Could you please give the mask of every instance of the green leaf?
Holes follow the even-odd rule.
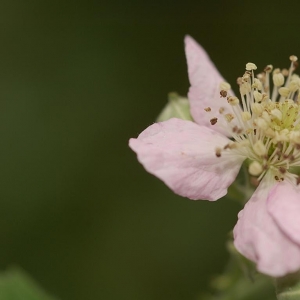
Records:
[[[36,282],[32,279],[23,271],[16,268],[12,268],[0,273],[0,299],[3,300],[56,300],[58,299],[49,296],[38,286]]]

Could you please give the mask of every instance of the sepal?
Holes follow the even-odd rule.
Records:
[[[189,120],[192,121],[193,119],[190,113],[190,106],[188,98],[184,97],[181,96],[174,92],[172,92],[168,94],[168,102],[163,109],[157,118],[156,122],[160,122],[168,120],[172,118],[177,118],[185,120]]]

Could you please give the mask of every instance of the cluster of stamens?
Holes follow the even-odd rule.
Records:
[[[231,110],[221,107],[218,112],[218,119],[215,115],[210,119],[211,125],[220,124],[225,124],[223,126],[227,131],[232,141],[224,147],[216,149],[216,156],[220,157],[229,151],[233,154],[239,154],[248,157],[250,161],[248,169],[250,174],[254,176],[258,176],[258,181],[262,178],[268,170],[272,170],[274,177],[277,181],[281,181],[288,177],[296,178],[298,184],[300,181],[295,167],[300,167],[300,80],[299,76],[293,73],[297,65],[297,56],[290,56],[291,65],[289,69],[274,69],[270,64],[265,68],[263,72],[254,77],[254,72],[257,68],[255,64],[248,62],[244,75],[237,80],[239,87],[241,99],[229,94],[230,86],[228,83],[222,83],[220,87],[220,99],[229,103]],[[216,114],[209,106],[204,110],[210,114]]]

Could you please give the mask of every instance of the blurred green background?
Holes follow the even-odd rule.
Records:
[[[243,1],[110,1],[71,1],[11,0],[0,3],[0,132],[1,136],[0,159],[0,265],[3,270],[12,265],[21,266],[50,293],[62,299],[84,300],[107,299],[179,300],[194,299],[208,288],[208,281],[223,269],[227,256],[225,249],[227,234],[234,226],[239,205],[225,199],[212,203],[203,201],[193,202],[174,195],[164,184],[144,171],[127,145],[129,137],[134,137],[153,122],[167,100],[167,93],[174,90],[185,96],[189,87],[182,39],[188,32],[205,47],[223,75],[235,87],[235,79],[243,73],[245,64],[250,61],[256,63],[261,70],[268,63],[281,67],[288,67],[290,54],[300,55],[299,22],[299,2]]]

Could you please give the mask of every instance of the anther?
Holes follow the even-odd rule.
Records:
[[[263,73],[259,73],[259,75],[258,73],[256,77],[262,82],[265,82],[265,74]]]
[[[283,70],[281,71],[283,75],[283,76],[287,77],[289,73],[289,70],[284,68],[285,69],[281,69]]]
[[[278,119],[278,120],[282,120],[282,112],[278,109],[274,109],[271,111],[271,115]]]
[[[294,92],[298,90],[299,88],[299,81],[297,80],[293,80],[289,83],[288,88],[293,92]]]
[[[256,70],[257,68],[257,66],[253,63],[247,63],[246,66],[246,70],[249,71]]]
[[[282,150],[283,148],[283,143],[282,142],[278,142],[276,146],[277,148]]]
[[[215,125],[217,123],[218,119],[217,118],[214,118],[210,119],[210,121],[211,125]]]
[[[295,156],[292,154],[290,154],[288,158],[290,162],[291,162],[295,160]]]
[[[246,72],[245,73],[242,78],[243,82],[244,84],[244,82],[248,82],[248,81],[250,77],[252,75]]]
[[[281,174],[285,174],[287,170],[285,170],[287,169],[283,167],[279,167],[279,171]]]
[[[256,102],[260,102],[263,98],[263,94],[257,91],[254,91],[253,94],[254,97]]]
[[[291,62],[296,62],[298,60],[297,56],[293,55],[292,54],[289,58]]]
[[[234,106],[239,104],[239,99],[237,97],[233,96],[229,96],[228,98],[227,96],[227,100],[230,105]]]
[[[225,110],[225,108],[224,107],[220,107],[219,109],[219,113],[222,114]]]
[[[248,170],[251,175],[256,176],[260,175],[262,173],[263,169],[262,165],[256,161],[253,161],[249,166]]]
[[[278,87],[283,85],[284,81],[284,75],[283,77],[282,73],[274,73],[273,78],[274,85]]]
[[[256,154],[260,156],[266,155],[267,154],[267,150],[266,147],[261,140],[259,140],[253,145],[253,149]]]
[[[261,81],[257,78],[254,78],[254,84],[253,82],[252,87],[258,89],[258,90],[262,90],[262,85]]]
[[[230,84],[226,82],[222,82],[220,85],[220,90],[224,90],[227,91],[231,88]]]
[[[211,110],[211,108],[209,107],[203,109],[207,112],[210,112]]]
[[[280,73],[280,69],[279,68],[275,68],[273,71],[273,74],[277,74]]]
[[[285,87],[280,87],[278,91],[281,96],[286,97],[289,95],[290,91],[289,89]]]
[[[269,127],[265,132],[265,134],[267,137],[274,138],[275,137],[275,133],[273,129]]]
[[[266,120],[260,117],[256,119],[255,122],[258,127],[264,130],[266,130],[270,127],[269,126]]]
[[[227,91],[223,90],[221,90],[220,93],[221,99],[223,97],[224,99],[227,95]]]
[[[254,114],[259,115],[261,114],[263,110],[263,106],[261,104],[257,103],[252,103],[251,105],[251,109]]]
[[[235,117],[231,114],[225,114],[225,120],[226,118],[227,122],[231,122],[234,118]]]
[[[267,74],[268,73],[272,72],[273,68],[273,66],[271,65],[267,65],[264,70]]]
[[[297,62],[299,61],[295,61],[294,63],[293,61],[293,69],[294,71],[297,67],[298,68],[299,63]]]
[[[243,78],[242,77],[238,77],[237,80],[237,84],[240,85],[243,83]]]
[[[300,132],[298,131],[291,131],[289,134],[289,138],[291,143],[292,142],[296,144],[300,144]]]
[[[242,111],[242,117],[243,121],[247,121],[251,119],[251,115],[248,111],[244,111],[243,113]]]
[[[215,152],[217,157],[221,157],[221,153],[222,149],[218,147],[219,148],[216,148]]]

